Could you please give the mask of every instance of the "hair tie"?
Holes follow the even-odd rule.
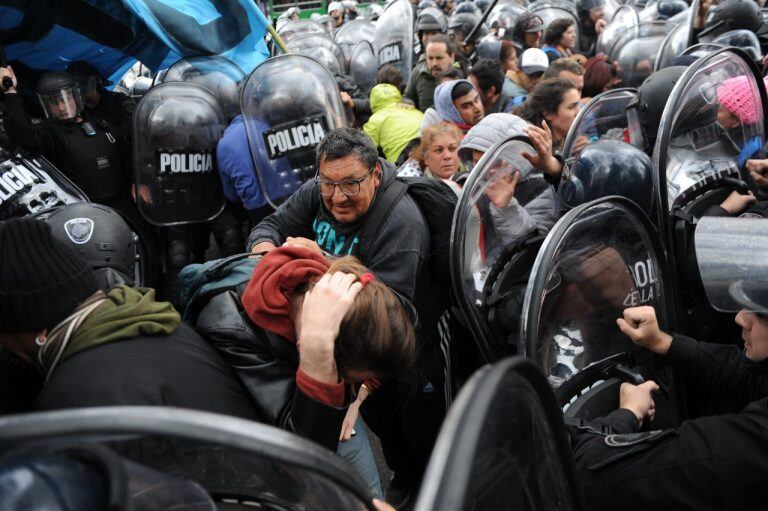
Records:
[[[375,278],[374,274],[370,272],[366,272],[358,279],[364,288],[369,282],[375,280]]]

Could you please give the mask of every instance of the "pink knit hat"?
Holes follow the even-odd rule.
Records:
[[[717,96],[719,103],[740,120],[741,123],[748,125],[756,124],[757,120],[757,111],[754,99],[754,95],[750,87],[751,81],[745,76],[738,76],[724,81],[717,89]]]

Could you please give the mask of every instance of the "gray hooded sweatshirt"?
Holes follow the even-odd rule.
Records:
[[[554,189],[546,181],[542,172],[534,167],[520,154],[521,150],[519,145],[506,148],[502,155],[503,159],[513,164],[522,174],[514,195],[506,207],[498,208],[491,203],[490,210],[495,229],[505,244],[511,244],[536,231],[540,234],[546,234],[557,220]],[[495,113],[485,117],[467,133],[460,145],[459,152],[475,150],[485,153],[496,143],[512,136],[526,137],[526,128],[528,123],[519,117],[508,113]],[[525,151],[535,154],[535,149],[526,143]],[[522,195],[527,195],[522,205],[517,198]],[[533,196],[524,193],[526,189],[535,190]]]

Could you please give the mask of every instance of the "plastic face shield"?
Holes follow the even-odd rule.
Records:
[[[62,89],[38,93],[38,97],[42,106],[47,119],[60,121],[72,119],[78,116],[82,110],[82,101],[79,89],[77,85],[73,85]]]

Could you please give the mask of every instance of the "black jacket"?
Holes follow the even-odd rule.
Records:
[[[177,407],[208,411],[253,420],[259,419],[256,409],[245,390],[231,370],[211,346],[188,326],[182,324],[170,336],[144,336],[103,344],[78,353],[61,363],[54,371],[38,397],[36,408],[43,410],[97,406],[134,405],[151,405]]]
[[[256,327],[250,322],[240,304],[240,300],[236,291],[227,291],[212,298],[199,314],[196,323],[197,330],[208,339],[237,374],[255,403],[260,417],[263,422],[273,425],[314,441],[335,452],[337,448],[339,436],[348,405],[338,408],[314,400],[298,389],[295,378],[299,363],[298,351],[294,345],[281,337]]]
[[[753,364],[736,346],[704,343],[676,334],[666,358],[667,364],[680,369],[704,392],[721,395],[744,407],[740,413],[704,417],[684,421],[679,428],[659,433],[633,445],[609,446],[628,440],[620,436],[611,441],[600,434],[584,430],[572,430],[576,463],[589,509],[656,510],[666,509],[735,510],[762,508],[768,496],[768,361]],[[620,409],[593,423],[596,427],[610,426],[615,433],[633,433],[638,431],[637,420],[631,412]]]
[[[372,210],[378,206],[375,198],[367,214],[352,223],[338,223],[323,204],[316,183],[308,181],[274,212],[253,229],[248,240],[249,251],[257,242],[268,241],[279,247],[289,236],[315,240],[322,249],[334,256],[356,255],[382,281],[416,306],[420,313],[428,307],[430,285],[428,271],[423,268],[429,252],[429,231],[424,218],[417,204],[407,194],[394,208],[391,214],[382,226],[380,234],[371,247],[371,253],[361,257],[358,252],[360,237],[364,231],[367,218]],[[382,180],[377,191],[377,197],[396,179],[392,165],[380,159],[382,166]],[[420,296],[415,298],[418,277]]]

